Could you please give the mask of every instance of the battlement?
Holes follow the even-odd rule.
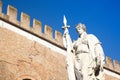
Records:
[[[2,13],[2,3],[0,0],[0,19],[12,25],[14,25],[14,26],[27,32],[40,38],[53,44],[60,48],[65,49],[63,46],[62,41],[63,41],[62,38],[62,33],[56,30],[55,29],[55,33],[52,32],[54,32],[52,28],[53,27],[48,26],[50,25],[44,25],[46,26],[42,27],[42,22],[36,19],[33,19],[33,25],[31,28],[30,23],[30,16],[27,14],[23,12],[21,12],[21,17],[19,22],[17,19],[18,14],[17,16],[18,10],[16,8],[10,5],[8,5],[7,10],[7,14]],[[106,62],[104,66],[105,69],[109,70],[118,74],[120,74],[120,65],[118,61],[116,60],[111,61],[113,60],[109,57],[106,57],[106,61],[105,59]],[[44,33],[42,33],[42,29],[44,28]],[[55,37],[52,36],[54,35]]]
[[[23,12],[21,12],[21,14],[20,21],[17,20],[17,15],[18,17],[17,13],[18,15],[18,10],[14,7],[10,5],[8,5],[7,10],[7,14],[2,13],[2,1],[0,1],[0,19],[1,19],[17,27],[30,33],[31,34],[32,34],[49,42],[55,45],[56,45],[61,48],[64,49],[62,42],[62,33],[58,31],[57,30],[53,31],[52,27],[48,26],[50,25],[44,25],[46,26],[42,27],[42,22],[36,19],[33,19],[33,25],[31,28],[30,23],[30,16],[27,14]],[[44,33],[42,33],[42,29],[44,28]],[[55,38],[53,36],[54,34]],[[54,32],[56,33],[53,33]]]
[[[106,61],[105,59],[106,62],[104,66],[105,69],[109,70],[118,74],[120,74],[120,64],[117,60],[113,60],[109,57],[106,56]]]

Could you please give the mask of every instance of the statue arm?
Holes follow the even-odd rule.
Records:
[[[97,56],[100,61],[100,64],[103,65],[104,63],[104,58],[105,60],[104,53],[104,52],[100,42],[96,44],[95,43],[95,48],[96,58]]]
[[[75,40],[72,44],[72,48],[75,52],[77,45]]]
[[[90,34],[88,35],[88,43],[89,43],[90,54],[91,54],[92,60],[94,64],[94,67],[97,67],[99,65],[101,66],[101,70],[103,70],[103,65],[104,65],[104,59],[106,59],[104,58],[104,52],[103,52],[103,49],[99,40],[97,38],[96,36],[94,36],[93,34]],[[94,62],[95,62],[95,63]]]
[[[63,36],[63,44],[66,49],[68,46],[72,47],[72,41],[70,35],[68,31],[68,29],[65,29]]]
[[[71,48],[72,52],[71,50],[73,56],[72,57],[73,61],[73,65],[75,65],[75,56],[76,46],[76,42],[75,40],[72,44],[72,50]]]

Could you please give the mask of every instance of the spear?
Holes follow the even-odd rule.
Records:
[[[63,39],[63,43],[65,47],[66,48],[67,48],[66,60],[67,66],[68,79],[71,80],[76,80],[75,77],[74,68],[73,61],[72,56],[73,58],[72,52],[71,54],[72,46],[71,47],[72,43],[69,33],[68,28],[71,27],[67,25],[67,20],[65,16],[64,15],[63,20],[64,26],[62,27],[65,31],[64,32]]]

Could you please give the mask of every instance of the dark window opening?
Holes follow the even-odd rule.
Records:
[[[25,80],[31,80],[33,79],[24,78],[26,79],[22,79]]]

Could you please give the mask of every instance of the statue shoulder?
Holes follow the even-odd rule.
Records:
[[[96,43],[100,43],[100,42],[96,36],[92,34],[88,34],[87,36],[88,42]]]

